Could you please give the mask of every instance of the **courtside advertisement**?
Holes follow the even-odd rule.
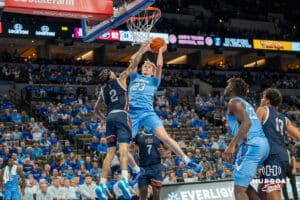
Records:
[[[162,200],[234,200],[234,186],[232,180],[228,180],[226,181],[214,181],[203,183],[200,182],[192,183],[166,184],[161,189],[161,196],[160,194]],[[296,176],[296,182],[298,191],[298,195],[300,192],[300,176]],[[290,184],[288,184],[287,187],[288,193],[290,198],[294,197],[293,196],[292,191]],[[256,190],[259,180],[254,180],[250,183]]]

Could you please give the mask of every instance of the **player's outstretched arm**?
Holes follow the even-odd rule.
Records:
[[[164,46],[162,46],[159,50],[157,58],[157,64],[156,62],[157,67],[156,68],[156,72],[155,76],[157,79],[161,79],[162,69],[164,60],[163,62],[163,54],[167,49],[167,45],[165,42]]]
[[[286,118],[287,119],[287,123],[286,127],[287,125],[287,130],[288,134],[294,138],[295,140],[300,141],[300,132],[298,128],[294,126],[290,120]]]
[[[101,88],[101,92],[100,92],[96,103],[95,104],[93,114],[95,117],[101,120],[105,120],[106,119],[105,115],[101,112],[101,107],[104,106],[102,91],[102,90]]]
[[[126,80],[129,75],[137,71],[137,67],[144,53],[150,50],[150,41],[147,41],[143,43],[139,49],[131,58],[130,64],[127,69],[122,72],[119,77],[120,82],[123,84],[123,82],[125,83],[124,86],[126,86]]]

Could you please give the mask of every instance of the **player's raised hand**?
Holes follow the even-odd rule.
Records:
[[[159,52],[164,53],[167,49],[167,44],[165,42],[164,44],[161,48],[160,46]]]
[[[152,40],[149,39],[147,40],[146,41],[142,43],[140,48],[144,50],[144,52],[149,51],[151,51],[150,45],[152,41]]]

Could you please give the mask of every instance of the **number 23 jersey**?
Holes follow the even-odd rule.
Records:
[[[130,76],[129,93],[129,105],[130,109],[135,110],[133,109],[149,110],[153,110],[153,101],[154,95],[156,92],[160,83],[160,80],[155,77],[146,77],[137,73],[135,73]]]

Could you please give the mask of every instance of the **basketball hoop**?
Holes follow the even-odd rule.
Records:
[[[143,42],[150,39],[150,32],[154,25],[158,20],[161,16],[161,11],[159,8],[153,7],[148,7],[140,13],[135,16],[129,18],[126,23],[127,23],[127,27],[130,32],[132,36],[133,42],[132,40],[132,45],[144,43]]]

